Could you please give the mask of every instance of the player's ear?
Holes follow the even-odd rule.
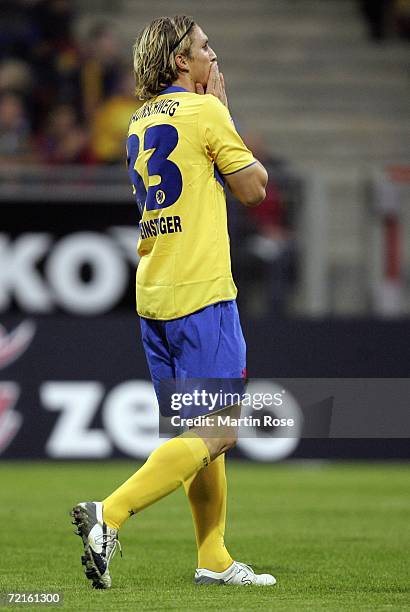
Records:
[[[175,62],[178,70],[182,72],[189,72],[189,68],[186,56],[182,55],[183,54],[179,54],[175,56]]]

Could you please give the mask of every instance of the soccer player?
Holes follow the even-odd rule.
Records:
[[[137,97],[146,102],[131,116],[127,146],[127,158],[130,176],[141,215],[138,249],[140,260],[137,272],[137,309],[141,319],[142,338],[153,383],[159,398],[161,379],[240,379],[246,376],[245,347],[235,299],[237,291],[232,279],[224,183],[245,206],[256,206],[264,199],[267,173],[244,144],[237,132],[229,114],[223,76],[218,69],[217,58],[201,28],[190,17],[157,18],[141,32],[134,47],[134,64]],[[205,427],[199,426],[158,446],[139,470],[102,502],[81,502],[73,508],[73,518],[83,542],[85,572],[95,588],[110,588],[109,564],[118,545],[118,531],[127,519],[183,485],[191,507],[198,550],[198,567],[195,573],[196,584],[273,585],[276,579],[268,574],[257,575],[249,566],[233,560],[224,544],[226,505],[226,483],[224,455],[236,442],[236,428],[216,428],[210,436]],[[221,407],[224,414],[238,416],[240,406]],[[196,416],[206,414],[202,406]]]

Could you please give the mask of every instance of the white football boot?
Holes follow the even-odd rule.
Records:
[[[213,584],[241,586],[248,586],[252,585],[263,586],[272,586],[276,584],[276,578],[269,574],[256,574],[250,566],[240,562],[234,561],[231,566],[227,568],[224,572],[215,572],[205,569],[197,569],[195,573],[194,582],[198,585],[209,585]]]
[[[121,552],[120,544],[118,538],[118,530],[109,528],[103,520],[103,506],[101,502],[81,502],[74,507],[71,513],[73,518],[73,522],[77,527],[76,534],[80,536],[83,541],[84,553],[81,558],[82,563],[85,567],[85,574],[88,579],[92,580],[92,587],[98,589],[107,589],[111,587],[111,579],[109,571],[109,565],[118,546]]]

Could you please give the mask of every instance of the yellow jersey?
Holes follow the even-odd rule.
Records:
[[[237,290],[232,278],[226,204],[222,175],[234,173],[257,162],[235,129],[227,108],[213,95],[198,95],[179,87],[171,86],[139,108],[131,117],[127,142],[127,165],[141,217],[138,250],[140,258],[136,276],[137,311],[140,316],[152,319],[169,320],[185,316],[214,303],[235,299]]]

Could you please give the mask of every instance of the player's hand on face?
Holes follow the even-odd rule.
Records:
[[[216,97],[228,108],[228,105],[223,74],[219,72],[218,66],[216,62],[212,62],[206,87],[206,92],[203,87],[200,83],[196,83],[196,92],[201,95],[205,93],[214,95]]]

